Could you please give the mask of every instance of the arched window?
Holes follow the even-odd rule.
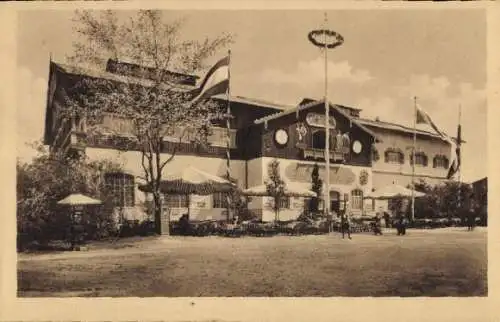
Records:
[[[127,174],[117,172],[119,173],[109,173],[105,175],[105,189],[112,197],[113,202],[114,206],[119,207],[133,207],[135,204],[135,187],[134,176]]]
[[[445,168],[445,169],[449,167],[449,161],[447,157],[443,155],[436,155],[433,159],[433,168]]]
[[[362,210],[363,208],[363,191],[359,189],[356,189],[351,191],[351,209],[356,210]]]
[[[392,148],[388,148],[385,152],[384,154],[386,163],[393,163],[404,164],[404,153],[399,149]]]
[[[428,159],[427,155],[423,152],[416,152],[415,155],[415,165],[422,166],[426,167],[428,164]],[[413,165],[413,153],[411,153],[410,156],[410,164]]]
[[[325,143],[326,141],[325,136],[325,131],[323,130],[318,130],[312,133],[312,145],[313,149],[325,149]]]

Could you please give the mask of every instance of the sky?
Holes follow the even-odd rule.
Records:
[[[329,29],[339,32],[344,38],[344,45],[328,52],[328,98],[333,103],[362,108],[361,116],[395,122],[412,126],[413,96],[439,127],[450,135],[456,135],[460,105],[462,110],[461,119],[463,139],[467,142],[462,148],[462,180],[469,182],[487,176],[486,33],[486,16],[482,9],[447,9],[437,10],[372,9],[368,10],[337,10],[327,11]],[[234,42],[231,46],[231,94],[265,100],[286,105],[297,105],[304,97],[322,98],[324,94],[324,59],[320,50],[312,45],[307,38],[308,31],[322,28],[324,11],[282,11],[278,10],[244,11],[210,11],[206,10],[186,11],[164,11],[165,21],[181,18],[186,20],[182,33],[184,39],[201,39],[227,32],[234,34]],[[41,139],[43,132],[49,58],[64,64],[66,56],[72,54],[72,42],[75,38],[71,11],[19,11],[18,18],[17,88],[18,134],[18,157],[28,161],[35,153],[26,143]],[[225,55],[227,51],[219,51],[209,62],[215,61]]]

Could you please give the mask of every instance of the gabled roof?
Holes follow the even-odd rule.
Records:
[[[170,70],[158,69],[153,67],[140,65],[128,62],[109,59],[106,65],[106,71],[117,74],[120,74],[125,76],[129,76],[154,80],[157,72],[163,73],[165,78],[174,83],[179,84],[192,86],[196,86],[196,81],[199,77],[195,75],[191,75],[172,71]]]
[[[414,129],[406,126],[390,122],[383,121],[377,120],[363,119],[359,118],[358,121],[366,126],[370,126],[389,130],[411,134],[413,135]],[[436,133],[420,129],[415,129],[415,132],[419,135],[427,136],[438,139],[442,139],[442,137]],[[463,140],[461,140],[461,143],[467,143]],[[457,139],[452,137],[453,140],[457,141]]]
[[[230,102],[232,102],[253,105],[268,108],[274,109],[278,111],[282,111],[294,107],[290,106],[284,105],[271,102],[258,99],[250,98],[239,96],[230,96]],[[211,97],[213,98],[221,100],[227,100],[227,96],[224,94],[218,94]]]
[[[126,75],[122,75],[104,70],[100,70],[96,69],[79,67],[62,63],[58,63],[51,61],[51,65],[59,72],[75,75],[81,76],[85,76],[93,78],[98,78],[117,82],[131,84],[135,84],[147,87],[153,86],[154,82],[150,79],[142,78]],[[162,86],[164,89],[179,90],[191,90],[195,87],[181,84],[176,84],[175,87],[166,84]]]
[[[312,100],[308,102],[304,100],[301,102],[305,102],[305,104],[299,105],[293,108],[290,108],[274,114],[255,120],[253,124],[260,124],[291,114],[311,108],[325,103],[325,99],[321,100]],[[334,109],[339,113],[345,117],[353,124],[354,124],[367,133],[373,137],[378,141],[381,142],[380,138],[378,138],[376,134],[358,121],[358,118],[353,118],[352,116],[348,115],[337,105],[329,103],[330,107]]]

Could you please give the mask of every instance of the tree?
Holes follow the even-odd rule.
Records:
[[[415,218],[434,218],[439,217],[439,193],[435,190],[439,188],[429,185],[425,180],[421,179],[414,183],[415,191],[421,192],[425,194],[425,196],[419,198],[415,198]],[[411,199],[408,206],[407,213],[408,217],[411,218]],[[408,185],[407,188],[411,189],[412,185]]]
[[[469,209],[471,192],[471,188],[468,184],[451,181],[440,185],[432,186],[427,183],[423,180],[421,180],[415,184],[415,190],[425,193],[425,196],[415,199],[415,212],[416,218],[445,218],[460,217],[463,221]],[[407,213],[411,214],[411,203]]]
[[[91,237],[96,238],[102,237],[110,233],[113,228],[111,208],[107,206],[111,196],[106,195],[104,188],[104,173],[121,170],[121,165],[109,160],[91,161],[85,158],[73,159],[61,154],[56,154],[45,151],[41,143],[35,143],[34,146],[39,154],[29,163],[17,162],[17,223],[19,246],[23,246],[31,241],[35,241],[44,244],[55,239],[64,239],[69,223],[69,217],[66,210],[56,203],[71,193],[81,193],[102,200],[105,207],[91,213],[89,222]]]
[[[237,180],[233,178],[228,179],[234,184],[228,193],[229,206],[230,210],[233,214],[237,215],[240,221],[250,220],[255,218],[255,215],[249,211],[248,206],[249,201],[249,197],[242,194],[242,190],[237,186]]]
[[[285,197],[285,183],[282,179],[280,174],[279,161],[275,159],[269,164],[268,169],[268,180],[265,182],[268,195],[272,198],[273,202],[273,209],[275,213],[275,221],[279,221],[279,212],[281,208],[281,202]]]
[[[317,196],[311,198],[309,204],[309,210],[311,214],[315,214],[319,212],[319,202],[321,194],[322,189],[322,185],[323,183],[319,175],[319,167],[317,163],[315,163],[311,174],[311,178],[312,184],[311,190],[317,194]]]
[[[444,215],[449,218],[456,216],[462,218],[462,222],[465,219],[469,210],[471,199],[470,199],[472,190],[470,186],[467,184],[454,181],[450,181],[445,183],[438,191],[440,192],[440,202],[441,206],[440,209],[443,214]]]
[[[150,10],[142,10],[128,19],[123,19],[115,12],[109,10],[96,14],[91,11],[77,12],[75,18],[80,39],[74,43],[75,52],[68,60],[77,66],[102,66],[110,58],[123,62],[131,62],[137,66],[135,78],[116,75],[113,80],[101,78],[84,78],[66,92],[66,117],[84,117],[91,131],[99,128],[100,120],[105,113],[109,113],[131,122],[129,138],[140,149],[142,156],[143,179],[149,186],[153,196],[155,225],[157,232],[161,234],[161,199],[160,184],[167,165],[173,160],[179,147],[187,136],[196,144],[204,145],[213,123],[221,120],[223,111],[215,102],[204,100],[192,102],[190,92],[173,79],[171,71],[192,74],[204,68],[206,59],[231,42],[233,36],[225,34],[211,39],[207,38],[202,41],[189,40],[185,41],[180,40],[183,21],[167,22],[160,11]],[[162,153],[166,144],[163,139],[167,134],[176,136],[177,142],[169,143],[168,156]],[[127,72],[124,66],[122,72]]]

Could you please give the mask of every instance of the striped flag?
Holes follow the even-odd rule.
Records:
[[[229,87],[229,55],[220,60],[210,69],[199,87],[192,91],[191,93],[194,97],[191,101],[196,101],[216,95],[226,93]]]
[[[416,123],[419,124],[427,124],[431,126],[439,135],[443,137],[447,135],[445,134],[439,130],[439,129],[432,120],[426,111],[424,111],[418,104],[416,107]]]
[[[455,158],[452,162],[452,163],[448,172],[447,178],[450,179],[459,171],[461,163],[461,150],[460,152],[461,146],[461,140],[462,142],[461,135],[461,124],[459,124],[458,127],[457,131],[457,135],[455,151]]]
[[[451,161],[450,166],[448,170],[447,179],[451,179],[456,172],[457,174],[460,164],[460,154],[461,132],[461,127],[459,124],[458,131],[457,142],[451,138],[445,133],[440,130],[432,120],[427,112],[417,105],[416,108],[416,124],[426,124],[430,125],[439,136],[450,144],[451,148],[450,157]]]

